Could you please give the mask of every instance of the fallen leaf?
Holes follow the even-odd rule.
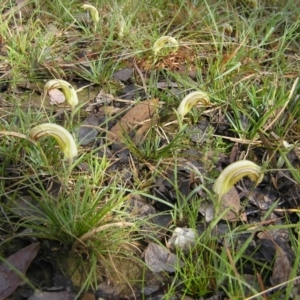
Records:
[[[103,282],[99,284],[97,288],[97,299],[101,300],[102,299],[120,299],[120,295],[122,291],[122,286],[119,284],[110,285],[106,282]]]
[[[229,192],[223,195],[221,202],[221,211],[223,211],[229,208],[231,209],[221,218],[224,220],[231,221],[235,221],[239,220],[239,212],[241,208],[239,195],[235,187],[232,187],[229,191]]]
[[[145,97],[145,93],[143,88],[138,86],[133,83],[125,86],[123,90],[124,96],[123,94],[122,99],[133,100],[135,98],[142,97],[140,98]]]
[[[118,71],[114,72],[113,77],[121,81],[126,82],[128,80],[129,80],[133,73],[134,69],[132,68],[126,68],[122,69]]]
[[[150,242],[144,253],[145,261],[147,265],[152,272],[160,272],[164,271],[171,272],[175,272],[176,267],[183,266],[183,262],[179,260],[179,258],[168,250],[162,246],[155,243]]]
[[[152,119],[146,122],[136,131],[134,139],[134,143],[137,145],[141,143],[144,139],[146,135],[147,130],[152,126],[157,124],[159,119],[157,118],[159,117],[153,117]]]
[[[10,266],[12,266],[20,272],[25,275],[26,272],[29,266],[37,254],[40,247],[40,243],[38,242],[30,245],[26,247],[15,253],[6,259],[6,262],[10,264],[10,265],[6,264],[5,262],[0,264],[0,300],[5,299],[14,292],[19,285],[23,283],[23,281]]]
[[[233,146],[231,150],[230,157],[230,163],[232,163],[238,160],[239,148],[239,143],[236,142]]]
[[[30,1],[22,0],[16,0],[17,7],[20,11],[21,12],[23,17],[29,16],[33,12],[34,8],[33,3],[28,2]]]
[[[138,125],[142,125],[142,122],[152,118],[158,103],[158,99],[150,99],[152,100],[147,100],[140,102],[128,111],[116,125],[112,127],[108,135],[108,139],[117,142],[121,142],[123,133],[128,133]],[[149,126],[153,123],[149,122]]]
[[[277,220],[275,224],[278,228],[275,227],[274,229],[269,228],[265,228],[269,230],[262,231],[257,234],[257,237],[260,239],[269,239],[274,241],[286,243],[288,246],[288,244],[290,241],[290,237],[289,230],[285,228],[280,228],[279,226],[283,225],[283,222],[279,220]],[[272,219],[275,220],[275,218]]]
[[[100,111],[104,113],[107,116],[111,116],[119,112],[120,112],[121,109],[113,106],[105,106],[101,107]]]
[[[27,299],[30,300],[74,300],[76,295],[67,291],[51,292],[44,292],[37,290],[36,290],[33,295],[32,295]]]
[[[36,222],[39,218],[41,221],[44,217],[41,206],[30,196],[23,195],[19,195],[16,197],[16,201],[13,201],[10,208],[13,213],[22,218],[32,218],[30,219],[36,218]]]
[[[252,274],[242,274],[241,277],[248,285],[248,286],[245,285],[245,296],[250,297],[253,295],[253,289],[257,290],[257,292],[261,288],[259,284],[258,279],[259,274],[257,272],[257,276],[256,276]],[[248,288],[249,285],[251,288],[252,289]]]
[[[50,104],[53,105],[57,105],[61,104],[65,102],[65,96],[63,92],[58,89],[51,89],[53,90],[49,90],[48,93],[50,97]]]
[[[80,297],[80,300],[95,300],[95,295],[92,293],[88,292],[84,294]],[[99,300],[99,297],[98,298]]]
[[[99,126],[100,122],[99,118],[94,114],[92,113],[84,120],[82,125],[79,127],[78,136],[78,140],[79,144],[84,146],[95,140],[98,134],[97,126]]]
[[[246,194],[248,199],[249,203],[265,211],[269,210],[271,207],[275,202],[277,198],[277,196],[276,192],[269,187],[268,187],[264,189],[257,189],[257,188],[252,190]]]
[[[284,251],[281,247],[277,246],[276,247],[276,252],[272,275],[270,279],[271,283],[275,286],[282,283],[286,282],[288,280],[292,270],[292,268],[287,252]]]
[[[114,96],[105,92],[102,88],[99,93],[97,95],[95,99],[95,102],[99,104],[104,104],[108,105],[109,104],[114,100]]]

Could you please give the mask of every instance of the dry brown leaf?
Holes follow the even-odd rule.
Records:
[[[96,115],[92,113],[84,120],[82,124],[79,128],[78,135],[78,140],[79,144],[85,146],[94,141],[98,134],[97,126],[99,126],[100,122],[100,120]]]
[[[277,246],[276,247],[276,251],[275,260],[274,264],[273,271],[270,281],[274,286],[285,282],[288,281],[290,275],[292,270],[292,268],[287,252],[284,251],[281,247]]]
[[[136,145],[140,143],[144,140],[147,130],[152,126],[157,124],[159,119],[157,118],[159,117],[153,117],[153,118],[142,125],[137,131],[135,135],[134,141]]]
[[[108,139],[117,142],[122,142],[122,137],[124,132],[128,133],[137,126],[142,124],[145,120],[151,119],[156,109],[158,103],[158,99],[153,99],[149,100],[146,100],[139,103],[128,111],[116,125],[112,127],[108,135]],[[149,126],[153,123],[149,122]],[[144,130],[144,132],[148,129]]]
[[[183,262],[174,254],[162,246],[155,243],[150,242],[147,248],[146,248],[144,256],[145,256],[145,261],[147,265],[152,272],[160,272],[164,271],[171,272],[175,272],[176,267],[181,266],[183,266]]]
[[[239,148],[239,143],[236,142],[233,146],[231,150],[230,157],[230,163],[232,163],[238,160]]]
[[[268,239],[274,241],[281,241],[288,244],[290,240],[290,237],[289,230],[285,228],[278,228],[272,229],[268,228],[268,230],[259,232],[256,236],[260,239]],[[275,225],[276,225],[279,227],[278,225],[283,225],[283,223],[279,220],[276,220],[277,219],[278,219],[278,216],[271,217],[273,216],[271,214],[270,219],[271,220],[275,221],[276,219]]]
[[[25,275],[26,271],[37,254],[40,247],[40,243],[38,242],[30,245],[20,250],[7,258],[6,261],[9,265],[5,263],[0,264],[0,300],[5,299],[14,292],[17,287],[23,282],[22,278],[10,267],[12,266],[16,269],[21,273]]]
[[[230,208],[230,212],[229,210],[222,218],[224,220],[231,221],[235,221],[239,220],[239,212],[241,208],[240,202],[240,198],[238,193],[235,187],[232,187],[229,192],[225,194],[222,198],[221,205],[221,211],[223,211],[229,208]]]
[[[113,106],[104,106],[100,108],[102,109],[101,110],[105,115],[110,116],[111,116],[117,113],[122,109],[118,108],[117,108]]]
[[[58,89],[51,89],[53,90],[49,90],[48,93],[50,97],[50,104],[53,105],[57,105],[61,104],[65,102],[65,96],[63,92]]]

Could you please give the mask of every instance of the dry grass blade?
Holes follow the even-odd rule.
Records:
[[[118,227],[122,228],[127,227],[132,227],[136,225],[134,223],[126,222],[115,222],[117,223],[112,223],[103,225],[97,228],[95,228],[86,233],[77,239],[75,243],[72,246],[72,250],[75,250],[78,246],[80,244],[84,244],[85,241],[92,238],[99,232],[104,231],[112,227]]]
[[[297,77],[294,82],[289,94],[288,99],[285,103],[283,107],[277,112],[275,117],[264,129],[265,131],[269,130],[280,117],[285,110],[290,101],[291,98],[294,93],[298,83],[299,79],[299,77]]]

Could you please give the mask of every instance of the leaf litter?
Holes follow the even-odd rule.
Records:
[[[150,242],[147,247],[144,253],[145,261],[147,265],[153,272],[158,273],[164,271],[171,272],[171,273],[175,272],[176,268],[181,267],[185,264],[173,253],[172,253],[161,245],[151,242]]]
[[[13,254],[3,261],[0,266],[0,299],[3,300],[9,296],[15,291],[17,287],[23,283],[22,275],[25,276],[28,268],[36,256],[38,252],[40,247],[40,243],[36,242],[24,248]]]
[[[162,272],[173,273],[184,265],[173,248],[165,248],[163,243],[178,246],[187,253],[195,246],[194,242],[203,234],[215,216],[215,204],[211,201],[207,201],[207,192],[201,188],[201,184],[207,184],[205,177],[214,169],[220,171],[230,163],[243,159],[245,149],[242,139],[235,137],[239,141],[231,145],[231,153],[222,157],[222,153],[216,158],[212,152],[204,157],[185,156],[184,164],[186,168],[178,169],[176,176],[166,167],[160,179],[156,181],[155,188],[150,189],[154,195],[158,195],[170,204],[174,206],[185,201],[191,206],[196,198],[189,198],[191,192],[197,189],[196,193],[202,200],[198,207],[200,214],[197,232],[190,228],[185,220],[182,227],[174,228],[168,211],[167,221],[155,221],[156,213],[167,211],[167,207],[157,201],[147,201],[150,199],[140,199],[139,213],[132,213],[137,218],[148,218],[153,220],[153,224],[166,228],[157,234],[148,234],[155,226],[148,228],[143,227],[140,234],[147,246],[144,252],[144,259],[150,270],[156,273]],[[125,86],[122,93],[115,96],[113,91],[101,89],[94,102],[88,104],[87,111],[91,113],[83,119],[78,131],[78,141],[84,151],[92,144],[97,146],[101,143],[101,139],[106,139],[114,144],[119,143],[124,148],[123,137],[128,135],[136,146],[141,146],[149,129],[158,125],[165,125],[157,112],[160,99],[156,98],[149,99],[141,92],[141,88],[134,79],[134,70],[130,65],[113,73],[114,79],[122,82]],[[224,238],[230,231],[230,227],[237,222],[244,224],[262,224],[266,222],[275,223],[283,217],[295,217],[284,208],[298,209],[299,199],[299,186],[290,182],[290,173],[285,170],[265,175],[263,183],[254,189],[251,182],[244,180],[222,197],[221,204],[221,213],[225,210],[229,210],[215,226],[211,232],[212,238],[217,239],[219,246],[224,245]],[[255,254],[259,260],[270,265],[272,270],[267,276],[272,286],[286,282],[290,277],[293,260],[291,247],[287,239],[288,233],[284,231],[269,230],[267,226],[257,225],[260,229],[248,250],[247,255]],[[206,144],[211,147],[208,126],[220,137],[227,137],[232,138],[231,125],[225,115],[207,113],[203,119],[188,127],[192,134],[187,139],[193,145],[203,149]],[[180,47],[179,51],[159,58],[154,65],[146,59],[137,59],[138,66],[142,71],[171,70],[183,75],[185,71],[185,64],[189,59],[195,60],[195,56],[191,49]],[[170,81],[157,81],[156,88],[165,95],[178,97],[182,94],[180,83]],[[52,299],[62,297],[72,297],[72,293],[65,292],[57,292],[37,291],[27,299]],[[223,57],[223,68],[235,59],[235,55],[239,47]],[[299,166],[299,158],[296,146],[289,156],[290,162]],[[129,157],[134,155],[127,149],[125,164],[121,163],[116,165],[127,172]],[[87,69],[92,66],[90,60],[94,54],[88,57],[84,56],[80,61]],[[103,120],[108,123],[108,135],[103,134],[99,126]],[[167,145],[175,135],[168,135],[161,137],[161,145]],[[64,63],[60,57],[54,64],[61,63],[65,71],[75,63]],[[193,64],[188,71],[189,80],[195,78],[195,67]],[[250,152],[254,159],[262,161],[260,150]],[[238,236],[235,244],[241,244],[251,233]],[[66,36],[69,43],[73,43],[77,37],[69,32]],[[273,143],[262,139],[265,148],[275,147]],[[63,102],[61,95],[52,95],[54,102]],[[156,166],[150,160],[146,166],[151,170],[155,170]],[[243,276],[254,282],[253,275],[245,273]],[[187,169],[189,163],[197,170],[193,173]],[[105,119],[116,115],[118,119],[111,122]],[[265,213],[274,206],[273,214],[269,216]],[[131,163],[136,165],[140,163],[137,159],[132,159]],[[134,99],[140,95],[142,99],[137,104]],[[112,147],[109,151],[118,156],[117,151]],[[203,67],[202,76],[206,77],[207,69]],[[207,299],[221,299],[217,294]],[[174,158],[164,161],[167,167]],[[276,151],[268,151],[269,155],[276,155]],[[175,127],[170,127],[170,132],[176,132]],[[151,298],[151,284],[149,283],[149,294]],[[59,37],[59,30],[55,30],[55,35]],[[132,171],[129,177],[128,182],[133,178]],[[156,238],[162,243],[153,242]],[[273,204],[280,198],[277,206]],[[265,190],[265,186],[269,186],[269,191]],[[9,285],[6,281],[7,286],[3,285],[5,290]],[[209,63],[202,61],[203,66]],[[271,128],[274,122],[270,120]],[[126,101],[117,103],[121,99]],[[124,115],[121,111],[128,111]],[[248,126],[246,121],[243,126]],[[280,114],[283,110],[277,110]],[[17,284],[21,283],[14,279]],[[166,294],[167,290],[161,293]]]
[[[116,125],[111,128],[108,134],[108,139],[118,143],[122,142],[123,134],[128,134],[138,126],[145,125],[144,121],[148,121],[146,127],[142,129],[144,130],[138,134],[140,139],[142,134],[151,126],[151,118],[157,108],[158,99],[152,99],[150,100],[146,100],[139,103],[130,109],[121,119]]]

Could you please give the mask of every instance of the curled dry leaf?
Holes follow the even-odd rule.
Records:
[[[158,103],[158,99],[153,99],[149,100],[146,100],[139,103],[129,110],[115,126],[113,126],[108,134],[108,139],[117,142],[122,142],[123,133],[128,133],[139,125],[143,125],[143,122],[150,119],[151,120],[156,109]],[[148,128],[151,126],[152,122],[148,122]],[[143,133],[148,129],[144,127],[143,129]],[[136,142],[138,142],[136,138]]]
[[[194,229],[190,228],[184,228],[176,227],[168,243],[169,245],[173,245],[183,250],[183,251],[187,251],[192,247],[195,245],[196,237],[196,233]]]

